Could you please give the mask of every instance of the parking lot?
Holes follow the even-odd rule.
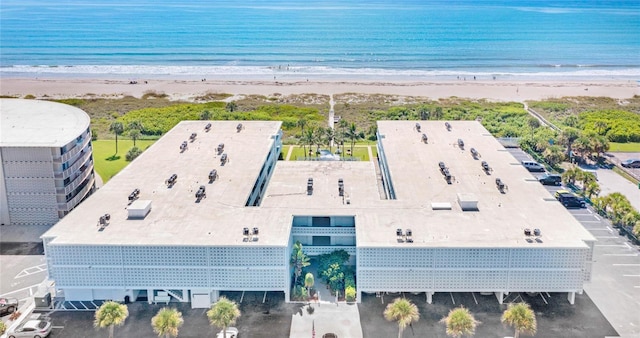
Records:
[[[613,228],[607,220],[596,214],[590,206],[584,209],[567,209],[597,240],[594,247],[592,281],[585,284],[585,293],[590,297],[621,337],[640,337],[640,318],[638,314],[640,310],[640,252],[639,248]],[[601,184],[606,185],[608,189],[603,189],[603,194],[615,191],[619,191],[626,195],[631,194],[630,200],[636,197],[637,192],[639,198],[635,202],[640,202],[640,192],[629,182],[609,170],[598,172],[598,178]],[[519,149],[509,149],[510,153],[518,160],[530,160],[529,156]],[[551,194],[560,189],[566,188],[551,186],[545,186]],[[542,174],[536,173],[531,173],[536,177]]]

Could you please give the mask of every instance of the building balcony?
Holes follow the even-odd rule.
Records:
[[[63,163],[68,161],[79,152],[86,148],[89,143],[90,143],[91,139],[91,133],[86,132],[82,134],[83,139],[80,143],[76,143],[76,145],[68,151],[62,155],[57,154],[53,156],[54,162],[57,163]]]
[[[330,227],[320,227],[298,226],[293,226],[291,232],[292,236],[348,236],[352,237],[356,235],[355,227],[336,227],[338,226]]]
[[[57,188],[56,190],[58,195],[62,195],[65,196],[73,191],[93,172],[94,167],[92,161],[88,161],[84,169],[80,168],[80,174],[75,178],[66,186],[62,188]]]
[[[321,246],[305,245],[303,250],[306,255],[311,256],[317,256],[323,254],[328,254],[337,250],[345,250],[349,255],[354,256],[356,255],[356,246]]]
[[[55,178],[58,179],[63,179],[69,177],[87,162],[87,160],[91,158],[92,153],[93,152],[89,150],[83,153],[83,154],[72,166],[61,172],[56,172],[55,174]]]
[[[95,181],[95,177],[91,176],[84,187],[78,192],[74,198],[65,203],[58,203],[58,211],[69,211],[75,207],[93,188]]]

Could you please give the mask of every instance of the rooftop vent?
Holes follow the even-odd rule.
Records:
[[[495,180],[496,186],[499,191],[504,194],[507,190],[508,192],[508,187],[500,178],[496,178]]]
[[[422,135],[422,142],[426,144],[427,142],[428,144],[428,138],[426,134],[424,132]]]
[[[493,170],[486,161],[482,161],[481,164],[482,170],[486,173],[484,174],[490,175]]]
[[[226,153],[225,153],[223,154],[222,155],[220,159],[221,165],[222,166],[224,166],[228,161],[228,157]]]
[[[307,183],[307,195],[312,195],[313,191],[313,178],[309,177]]]
[[[479,153],[475,148],[471,148],[470,151],[471,154],[473,158],[477,160],[480,156],[481,157]]]
[[[478,211],[478,200],[475,194],[469,193],[458,193],[457,195],[457,199],[460,206],[463,211]]]
[[[243,126],[242,123],[239,123],[236,128],[238,133],[245,128]]]
[[[217,148],[217,151],[218,155],[222,154],[224,150],[225,145],[223,144],[225,143],[220,143]]]
[[[198,203],[204,198],[206,198],[206,187],[203,185],[201,185],[195,195],[196,199],[196,203]]]
[[[464,141],[462,139],[458,139],[457,142],[458,147],[463,150],[464,150]]]
[[[197,136],[197,132],[196,134],[195,132],[191,134],[189,138],[191,142],[195,141],[195,140]]]
[[[452,127],[449,122],[445,122],[445,126],[447,130],[447,131],[451,131]]]
[[[128,196],[129,204],[139,198],[140,190],[136,188],[137,189],[134,189],[132,193]]]
[[[206,132],[209,132],[211,128],[211,123],[207,123],[205,126],[205,128],[204,128]]]
[[[209,183],[211,183],[215,181],[217,179],[218,175],[217,171],[218,170],[214,169],[212,170],[211,170],[208,177],[209,179]]]
[[[250,231],[251,230],[247,227],[244,227],[243,230],[243,241],[245,242],[254,241],[258,241],[259,229],[256,227],[255,227]]]
[[[344,196],[344,182],[342,178],[339,178],[338,181],[338,186],[339,196]]]
[[[541,230],[537,228],[535,229],[534,230],[534,236],[538,236],[537,237],[541,236]]]
[[[165,183],[170,189],[177,181],[177,174],[172,174],[165,182]]]
[[[180,149],[181,153],[185,151],[188,147],[188,143],[187,141],[183,141],[181,145],[180,144]]]
[[[128,219],[141,219],[145,218],[148,213],[150,212],[151,208],[151,200],[137,200],[127,207],[128,213]]]
[[[412,232],[412,230],[411,229],[407,229],[405,230],[405,234],[406,242],[409,243],[413,243]]]
[[[419,132],[421,131],[421,125],[418,123],[416,123],[415,126],[416,131]]]
[[[413,243],[412,233],[412,229],[407,229],[403,233],[403,229],[399,228],[396,231],[397,242],[402,243],[404,242],[409,243]]]
[[[447,202],[432,202],[431,205],[432,210],[451,210],[452,208],[451,203]]]
[[[110,218],[111,218],[110,214],[107,213],[102,216],[99,217],[97,225],[100,229],[101,230],[102,230],[107,226],[109,225]]]
[[[532,234],[531,229],[527,228],[525,228],[524,231],[524,235],[527,236],[532,236]]]

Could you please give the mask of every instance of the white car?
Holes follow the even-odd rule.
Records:
[[[226,338],[237,338],[239,332],[237,328],[233,327],[227,327],[226,332]],[[220,331],[217,335],[216,338],[224,338],[224,331]]]
[[[50,333],[52,328],[51,326],[51,322],[46,320],[29,320],[24,323],[20,325],[15,329],[7,333],[7,338],[42,338],[47,337]]]

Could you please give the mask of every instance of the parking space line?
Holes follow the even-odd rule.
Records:
[[[604,245],[605,244],[601,245],[596,244],[596,245],[593,246],[598,247],[626,247],[626,246],[622,244],[618,244]]]
[[[630,243],[624,242],[624,246],[625,244],[630,250],[634,250],[633,249],[629,244]]]
[[[583,220],[579,220],[580,223],[601,223],[601,221],[597,220],[599,221]]]
[[[599,221],[602,219],[597,215],[595,214],[592,216],[597,219]]]
[[[611,232],[606,228],[587,228],[587,230],[592,231],[606,231]]]
[[[604,254],[604,256],[636,256],[636,257],[640,254],[636,253],[633,253],[635,254]]]
[[[625,264],[619,263],[615,263],[611,265],[616,266],[640,266],[640,264]]]
[[[478,304],[478,302],[473,292],[471,292],[472,295],[476,304],[477,306]]]
[[[548,304],[548,303],[546,299],[545,298],[542,293],[539,293],[539,294],[545,303],[547,306]]]
[[[456,304],[455,301],[455,300],[452,293],[450,291],[450,296],[452,300],[454,306]]]
[[[608,239],[618,238],[618,236],[593,236],[597,238]]]

